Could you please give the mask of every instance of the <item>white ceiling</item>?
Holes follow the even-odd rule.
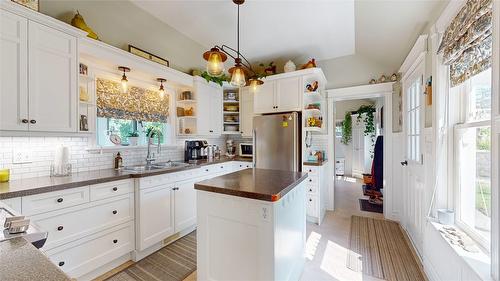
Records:
[[[280,60],[301,57],[313,57],[319,60],[329,59],[354,54],[355,48],[355,27],[354,0],[307,0],[279,1],[247,0],[240,8],[240,49],[247,59],[254,63],[266,62],[270,60]],[[230,0],[219,1],[201,0],[180,1],[164,0],[130,0],[136,5],[207,48],[223,44],[236,48],[236,38],[237,6]]]

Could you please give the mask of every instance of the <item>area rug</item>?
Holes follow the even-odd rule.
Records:
[[[383,205],[372,204],[366,199],[359,199],[360,207],[361,210],[363,211],[379,213],[383,213]]]
[[[424,275],[420,265],[416,258],[416,254],[410,249],[408,239],[402,231],[398,223],[388,220],[378,219],[356,216],[352,216],[349,241],[349,252],[347,258],[347,267],[352,270],[371,276],[389,281],[396,280],[416,281],[427,280]]]
[[[196,270],[196,231],[193,232],[168,245],[149,256],[107,279],[110,281],[134,281],[138,280],[143,281],[179,281],[183,280]]]

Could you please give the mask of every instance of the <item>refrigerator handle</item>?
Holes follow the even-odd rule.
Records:
[[[257,164],[256,161],[257,160],[256,156],[257,140],[256,135],[256,131],[257,130],[253,129],[253,145],[252,149],[253,155],[253,168],[254,168],[258,167],[255,165]]]

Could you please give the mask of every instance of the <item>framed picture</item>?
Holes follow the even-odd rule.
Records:
[[[38,12],[39,10],[39,0],[11,0],[11,1],[19,4],[29,8]]]
[[[169,67],[169,61],[160,57],[159,57],[141,49],[131,45],[128,45],[128,51],[133,54],[149,60],[160,64],[165,66]]]

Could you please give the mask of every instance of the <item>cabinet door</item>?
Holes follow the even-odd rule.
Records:
[[[260,114],[261,113],[271,113],[276,111],[275,106],[276,106],[275,93],[275,85],[276,85],[274,81],[265,81],[264,84],[258,87],[254,94],[254,113]]]
[[[194,183],[199,180],[190,180],[188,181],[180,182],[176,184],[176,189],[174,193],[174,204],[175,212],[174,210],[175,220],[174,218],[175,226],[175,232],[181,231],[195,224],[196,224],[196,192],[194,188]]]
[[[277,84],[276,89],[277,89],[276,93],[276,104],[278,112],[297,111],[301,111],[302,97],[303,93],[301,85],[301,77],[291,77],[293,78],[281,79],[276,81]]]
[[[167,185],[162,185],[160,186],[140,190],[139,207],[139,250],[143,250],[166,238],[174,233],[173,215],[172,196],[172,187]]]
[[[28,100],[27,77],[27,60],[28,56],[27,49],[27,20],[14,14],[0,9],[0,101],[0,130],[28,130],[28,123],[23,123],[22,119],[28,120]]]
[[[254,100],[253,93],[251,92],[249,87],[245,87],[240,89],[240,129],[242,137],[252,137],[253,123],[253,104]]]
[[[211,122],[210,129],[210,135],[216,135],[220,136],[222,134],[223,124],[223,94],[222,89],[213,88],[211,92],[210,109],[210,124]]]
[[[29,56],[29,103],[30,131],[76,132],[77,127],[76,124],[77,71],[77,53],[76,38],[59,31],[34,22],[30,21],[28,25],[29,31],[29,40],[28,44]]]

